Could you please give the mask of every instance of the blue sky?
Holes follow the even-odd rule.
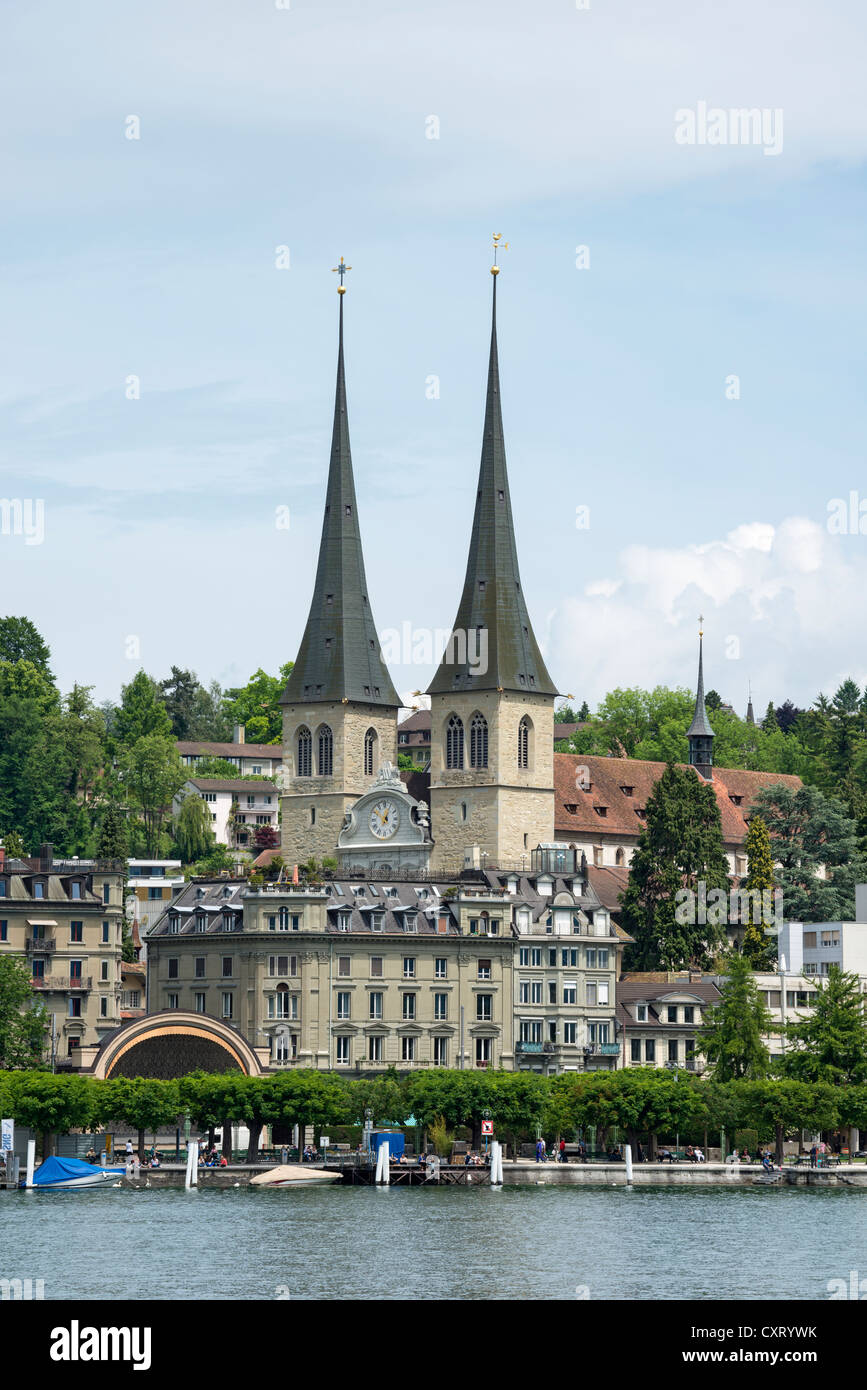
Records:
[[[330,436],[336,344],[336,261],[349,261],[346,337],[350,422],[369,585],[378,628],[444,629],[452,622],[463,577],[481,435],[490,300],[490,232],[510,240],[499,285],[500,364],[511,483],[525,593],[555,681],[592,704],[615,685],[693,682],[697,613],[705,613],[707,680],[740,709],[751,679],[756,702],[809,701],[850,673],[867,684],[866,536],[828,534],[828,502],[867,489],[864,461],[863,345],[867,18],[855,0],[802,3],[601,3],[370,3],[156,0],[143,10],[92,0],[82,9],[35,0],[4,19],[5,87],[0,495],[45,500],[45,542],[0,534],[2,611],[29,614],[49,641],[61,684],[92,683],[98,698],[115,698],[140,664],[159,678],[173,662],[230,685],[294,656],[310,601]],[[675,111],[700,103],[783,110],[783,149],[676,144]],[[433,669],[405,664],[392,671],[401,692],[425,687]],[[276,247],[289,246],[290,269],[275,268]],[[740,378],[740,399],[725,398],[728,375]],[[140,400],[125,398],[128,376],[140,378]],[[140,140],[125,138],[127,117],[139,117]],[[589,247],[589,269],[576,269],[576,246]],[[276,508],[289,507],[291,528],[276,528]],[[590,527],[576,529],[576,508],[587,506]]]

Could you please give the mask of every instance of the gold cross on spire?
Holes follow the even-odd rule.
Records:
[[[700,637],[703,637],[703,615],[699,615],[698,621],[699,623],[699,633]]]
[[[339,266],[332,268],[332,273],[338,273],[340,278],[340,284],[337,292],[341,295],[345,293],[344,279],[345,273],[353,268],[349,265],[345,264],[343,256],[341,256]]]
[[[502,234],[493,234],[494,265],[491,268],[491,274],[495,276],[499,273],[500,268],[497,264],[497,255],[499,250],[509,250],[509,243],[505,242],[501,245]]]

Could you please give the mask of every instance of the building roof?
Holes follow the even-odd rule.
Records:
[[[464,648],[450,642],[429,688],[429,693],[447,693],[465,690],[509,690],[553,696],[557,694],[536,641],[521,586],[507,472],[498,365],[496,318],[497,274],[493,275],[492,324],[483,440],[474,516],[464,586],[453,628]],[[487,634],[486,670],[482,671],[478,658],[475,642],[477,630]]]
[[[243,779],[200,778],[192,777],[188,779],[188,784],[201,791],[228,792],[242,792],[268,794],[277,795],[278,789],[274,784],[266,779]]]
[[[715,736],[708,720],[705,705],[705,698],[703,674],[703,639],[700,633],[700,646],[697,690],[693,718],[687,733],[688,737],[696,736],[714,738]]]
[[[663,774],[666,764],[652,761],[559,753],[554,753],[555,812],[555,835],[566,842],[578,837],[638,836],[646,823],[642,815],[656,782]],[[742,843],[746,836],[750,811],[756,795],[762,788],[780,784],[796,790],[802,786],[801,779],[794,775],[738,769],[714,769],[711,785],[714,789],[720,809],[724,843],[734,845]],[[584,775],[579,774],[579,769],[587,769]]]
[[[398,724],[398,732],[412,732],[417,731],[430,733],[432,725],[432,717],[430,709],[420,709]]]
[[[696,999],[705,1007],[715,1004],[720,1000],[721,994],[715,983],[707,977],[700,980],[691,979],[688,974],[681,974],[674,978],[659,979],[651,975],[643,979],[636,975],[618,981],[615,987],[616,1009],[616,1021],[624,1027],[643,1030],[658,1028],[668,1030],[676,1026],[680,1028],[696,1028],[698,1024],[672,1024],[662,1017],[661,1011],[672,996],[688,995]],[[647,1020],[639,1023],[629,1011],[627,1005],[646,1002],[649,1006]]]
[[[383,659],[368,595],[351,457],[345,383],[343,337],[343,294],[340,298],[338,364],[332,442],[324,517],[313,597],[297,658],[280,702],[286,704],[334,703],[345,700],[396,709],[402,705]]]
[[[178,741],[175,745],[180,756],[191,756],[223,758],[248,757],[276,758],[281,760],[283,751],[281,743],[272,744],[228,743],[205,741]]]

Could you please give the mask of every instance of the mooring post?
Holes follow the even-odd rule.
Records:
[[[386,1186],[390,1185],[390,1169],[389,1144],[387,1140],[379,1145],[378,1153],[377,1174],[377,1182],[381,1185]]]
[[[633,1179],[633,1171],[632,1150],[630,1144],[626,1144],[624,1150],[626,1177],[626,1181],[627,1185],[632,1185]]]
[[[27,1142],[26,1169],[25,1187],[29,1189],[33,1188],[33,1181],[35,1166],[35,1160],[36,1140],[31,1138]]]
[[[189,1144],[188,1157],[188,1166],[185,1186],[188,1188],[197,1186],[198,1170],[198,1156],[199,1142],[191,1140]]]

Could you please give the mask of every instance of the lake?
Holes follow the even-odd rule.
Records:
[[[624,1189],[537,1187],[408,1189],[341,1186],[295,1190],[98,1189],[90,1192],[0,1193],[0,1232],[3,1254],[0,1278],[44,1279],[46,1299],[146,1298],[161,1299],[565,1299],[828,1299],[828,1282],[867,1268],[864,1230],[867,1194],[839,1189],[772,1188]]]

